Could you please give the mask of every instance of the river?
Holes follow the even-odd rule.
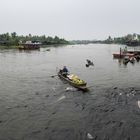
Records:
[[[139,75],[140,65],[139,61],[134,64],[129,63],[125,66],[116,59],[113,59],[112,53],[119,52],[120,47],[125,47],[120,45],[94,44],[89,44],[87,45],[71,45],[65,46],[51,47],[49,52],[46,48],[42,48],[38,51],[0,50],[0,140],[77,140],[86,140],[90,139],[103,140],[140,140],[140,110],[139,106],[140,96],[140,87],[139,83],[140,79],[140,73]],[[87,82],[88,86],[91,86],[90,90],[87,94],[70,87],[70,85],[60,80],[57,76],[51,77],[52,75],[56,75],[59,69],[63,67],[65,64],[71,73],[74,73]],[[95,66],[86,67],[86,59],[92,60]]]

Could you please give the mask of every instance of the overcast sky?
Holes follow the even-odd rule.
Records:
[[[27,35],[30,33],[33,35],[39,35],[54,36],[56,35],[60,37],[64,38],[68,40],[85,39],[105,39],[110,35],[113,37],[121,36],[125,35],[129,33],[140,33],[140,0],[0,0],[0,34],[3,33],[10,32],[10,33],[15,31],[18,35]]]

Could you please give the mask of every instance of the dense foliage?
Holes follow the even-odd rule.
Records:
[[[9,46],[18,45],[20,41],[24,42],[28,41],[37,42],[35,41],[40,42],[44,45],[48,45],[61,44],[68,44],[69,42],[64,39],[62,39],[56,36],[54,38],[49,36],[47,38],[45,35],[41,36],[33,36],[30,34],[26,36],[20,35],[22,36],[18,36],[16,32],[14,32],[10,34],[8,33],[0,34],[0,45],[3,46]]]
[[[114,38],[110,36],[106,39],[104,40],[75,40],[71,41],[72,43],[77,44],[83,44],[96,43],[111,44],[121,44],[132,45],[133,46],[140,45],[140,35],[138,34],[128,34],[128,35],[121,37],[116,37]]]
[[[140,35],[138,34],[134,34],[136,33],[132,34],[129,34],[125,36],[121,37],[117,37],[113,38],[110,36],[105,40],[102,42],[109,44],[113,44],[111,43],[118,44],[132,44],[132,43],[136,45],[140,45]]]

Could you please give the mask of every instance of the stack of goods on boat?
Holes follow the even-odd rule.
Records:
[[[71,85],[79,90],[81,90],[85,92],[88,91],[88,87],[86,87],[87,83],[79,78],[79,77],[73,74],[70,74],[66,76],[64,75],[60,72],[58,72],[58,76],[62,79],[66,81]]]
[[[73,74],[69,75],[68,74],[68,78],[75,84],[80,85],[86,85],[86,82],[82,80],[77,76]]]

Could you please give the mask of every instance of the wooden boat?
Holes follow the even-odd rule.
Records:
[[[127,56],[130,57],[134,57],[136,55],[132,53],[120,53],[122,54],[118,53],[114,53],[113,56],[115,58],[123,58]]]
[[[133,64],[135,62],[136,58],[132,57],[131,57],[129,61]]]
[[[137,61],[138,63],[140,59],[140,55],[136,55],[135,57]]]
[[[40,49],[41,43],[37,42],[26,41],[26,43],[20,43],[18,49],[21,50],[36,50]]]
[[[67,77],[63,76],[60,72],[58,72],[58,76],[62,79],[66,81],[72,86],[80,90],[85,92],[89,90],[88,89],[86,85],[88,83],[85,83],[81,85],[76,84],[71,80]]]
[[[128,53],[138,55],[140,55],[140,51],[138,50],[133,50],[135,51],[130,50],[126,52]]]
[[[125,64],[126,65],[130,60],[131,59],[127,56],[126,55],[123,59],[123,64]]]

